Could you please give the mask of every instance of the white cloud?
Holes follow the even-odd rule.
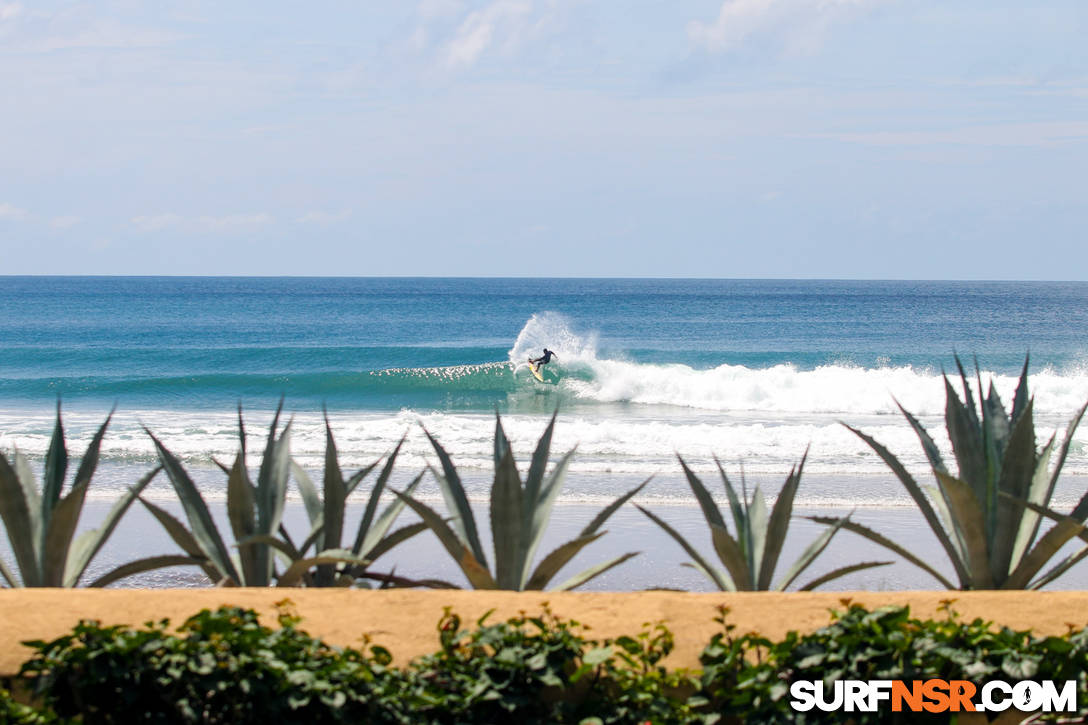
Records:
[[[184,220],[181,216],[171,213],[163,213],[163,214],[140,216],[131,219],[130,223],[141,231],[149,232],[153,231],[157,231],[180,224]]]
[[[111,49],[156,48],[172,44],[185,36],[178,33],[151,26],[139,26],[120,22],[114,19],[97,17],[97,9],[91,4],[73,4],[62,10],[45,10],[35,7],[25,14],[20,3],[0,3],[0,24],[23,15],[27,21],[18,23],[18,33],[8,32],[5,50],[39,53],[73,49]]]
[[[7,202],[0,203],[0,219],[6,219],[18,221],[24,219],[27,215],[26,211]]]
[[[497,40],[496,36],[501,35],[501,41],[508,47],[515,46],[526,28],[528,18],[532,11],[532,3],[520,0],[497,0],[486,7],[469,14],[459,26],[454,37],[447,46],[445,57],[447,67],[458,68],[471,66]]]
[[[351,210],[342,210],[335,213],[317,210],[308,212],[296,219],[296,223],[309,224],[318,224],[323,225],[343,221],[351,216]]]
[[[8,21],[20,15],[23,9],[21,3],[0,3],[0,22]]]
[[[811,134],[809,138],[823,138],[874,146],[911,146],[944,145],[1007,147],[1053,147],[1070,143],[1083,143],[1088,141],[1088,122],[1071,122],[1013,123],[969,126],[937,131],[888,131],[827,134]]]
[[[81,218],[76,216],[66,215],[52,218],[49,223],[52,228],[61,229],[69,228],[81,222]]]
[[[787,36],[783,42],[794,50],[810,52],[816,49],[828,25],[867,5],[873,5],[875,0],[724,0],[717,18],[712,22],[693,21],[688,24],[688,34],[693,43],[712,52],[735,50],[754,37],[782,32]]]
[[[209,230],[218,231],[224,231],[262,226],[270,223],[274,220],[269,214],[263,212],[250,214],[235,214],[217,217],[207,216],[201,216],[196,220],[199,225]]]
[[[203,215],[198,217],[185,217],[172,213],[167,213],[134,217],[130,220],[131,224],[141,231],[147,232],[160,231],[171,227],[182,226],[210,232],[218,232],[252,228],[266,225],[272,223],[275,219],[270,215],[263,212],[247,214],[232,214],[220,216]]]
[[[48,51],[77,48],[108,48],[112,49],[161,47],[176,41],[180,36],[176,34],[152,28],[128,27],[112,21],[101,21],[68,34],[51,36],[31,44],[30,50]]]
[[[454,16],[461,12],[463,8],[463,3],[458,0],[421,0],[417,8],[417,13],[419,17],[425,21],[429,21]]]

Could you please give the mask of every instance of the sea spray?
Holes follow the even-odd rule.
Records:
[[[83,446],[113,404],[119,408],[104,445],[101,473],[109,486],[124,487],[154,460],[144,424],[190,465],[206,472],[210,495],[218,495],[221,477],[211,460],[230,461],[235,451],[235,405],[244,403],[249,430],[260,435],[281,395],[295,417],[293,449],[303,466],[320,468],[324,439],[320,411],[327,405],[346,468],[371,463],[409,434],[400,466],[411,476],[430,460],[420,424],[442,439],[467,475],[484,480],[491,465],[494,410],[501,411],[523,465],[551,412],[560,409],[556,446],[579,446],[564,500],[610,499],[640,476],[657,476],[644,495],[684,502],[675,454],[680,451],[700,471],[713,475],[715,454],[733,469],[776,482],[810,445],[802,500],[897,506],[887,468],[838,422],[859,426],[886,444],[926,482],[930,478],[917,441],[895,406],[895,399],[922,418],[944,450],[942,365],[951,366],[953,350],[979,356],[984,382],[992,376],[1007,404],[1026,350],[1032,351],[1031,381],[1041,435],[1062,428],[1088,397],[1085,330],[1088,285],[1013,283],[852,282],[724,280],[518,280],[6,278],[0,286],[0,448],[20,447],[39,467],[48,443],[57,395],[63,399],[66,425],[74,446]],[[1088,475],[1088,428],[1081,428],[1071,450],[1066,475]],[[546,369],[551,385],[539,385],[520,365],[546,347],[559,355]]]

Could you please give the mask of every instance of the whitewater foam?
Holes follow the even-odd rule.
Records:
[[[916,437],[895,406],[896,399],[930,430],[947,459],[952,459],[943,424],[944,387],[939,370],[886,363],[870,369],[846,362],[808,368],[783,363],[761,368],[724,363],[703,369],[689,365],[648,363],[601,355],[595,331],[579,331],[559,313],[543,312],[532,316],[523,326],[505,361],[434,368],[397,368],[356,375],[353,381],[383,380],[377,391],[430,390],[444,396],[438,409],[430,403],[383,412],[372,408],[333,410],[330,415],[344,469],[360,467],[385,455],[404,437],[399,469],[415,471],[435,462],[424,428],[442,442],[460,468],[476,476],[492,467],[494,417],[486,408],[497,404],[523,470],[552,410],[561,410],[552,450],[556,453],[579,447],[570,470],[584,480],[611,480],[604,491],[572,490],[568,496],[615,496],[617,486],[648,475],[676,476],[678,453],[698,471],[714,474],[714,456],[754,474],[780,478],[809,449],[806,471],[811,475],[889,477],[883,462],[839,421],[858,427],[888,446],[917,476],[928,479],[927,466]],[[193,410],[180,407],[119,409],[102,448],[103,461],[124,465],[154,462],[155,450],[143,427],[151,429],[182,461],[214,470],[212,460],[231,461],[237,450],[237,419],[234,410]],[[1030,378],[1040,445],[1054,431],[1061,437],[1069,420],[1088,397],[1088,369],[1078,366],[1062,369],[1043,367]],[[48,446],[54,420],[52,408],[8,409],[0,411],[0,449],[18,447],[39,463]],[[324,421],[316,405],[287,403],[292,413],[292,452],[303,467],[321,469],[325,443]],[[72,456],[81,455],[107,411],[65,408],[65,422]],[[511,374],[519,363],[545,346],[557,353],[558,386],[540,386],[527,376]],[[1088,475],[1088,425],[1077,431],[1064,472],[1070,476]],[[260,451],[272,411],[246,411],[249,450]],[[982,380],[991,380],[1006,403],[1012,400],[1016,376],[982,372]],[[479,392],[489,405],[458,409],[457,398]],[[813,500],[850,500],[851,493],[828,490],[812,492]],[[902,497],[895,488],[865,495],[889,505]]]

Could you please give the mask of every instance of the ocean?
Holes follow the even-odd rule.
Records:
[[[554,452],[578,448],[559,506],[566,512],[600,506],[652,475],[640,501],[691,518],[696,506],[676,460],[681,454],[718,494],[714,460],[772,498],[790,469],[809,451],[797,502],[799,512],[856,510],[855,518],[910,516],[910,500],[877,457],[841,423],[857,426],[885,444],[921,479],[931,480],[918,441],[896,408],[896,400],[919,417],[945,449],[943,371],[954,371],[958,353],[974,379],[975,363],[1008,402],[1027,353],[1041,435],[1059,432],[1088,397],[1088,283],[655,279],[0,277],[0,450],[20,449],[40,468],[59,398],[73,455],[80,453],[110,409],[116,407],[90,498],[107,502],[154,464],[149,429],[186,462],[210,500],[225,498],[224,483],[212,459],[229,460],[237,450],[237,405],[242,406],[254,452],[280,399],[292,422],[292,452],[303,467],[320,469],[324,446],[323,408],[327,409],[345,469],[370,464],[407,436],[398,469],[405,480],[434,459],[422,429],[441,441],[465,475],[475,501],[486,500],[496,411],[523,466],[552,412],[559,410]],[[1078,431],[1055,502],[1061,508],[1080,498],[1088,477],[1088,427]],[[532,378],[524,363],[546,347],[558,353],[541,384]],[[653,525],[635,513],[624,520],[632,538]],[[148,493],[169,501],[172,491],[162,476]],[[426,481],[420,496],[441,502],[436,484]]]

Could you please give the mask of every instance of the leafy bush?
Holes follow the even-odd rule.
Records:
[[[485,624],[490,612],[476,622],[477,629],[462,629],[460,617],[447,609],[439,624],[441,650],[412,664],[412,716],[420,721],[443,723],[511,722],[540,723],[620,723],[652,721],[656,723],[690,722],[691,712],[682,689],[686,676],[667,672],[658,662],[671,651],[673,637],[661,623],[636,636],[600,641],[584,637],[587,628],[572,620],[560,620],[545,606],[541,616],[530,617],[523,614],[500,623]]]
[[[840,723],[844,713],[792,712],[788,685],[795,680],[875,679],[880,680],[1077,680],[1079,716],[1088,715],[1088,628],[1060,637],[1038,637],[981,621],[962,622],[947,601],[945,619],[917,620],[906,607],[889,606],[872,610],[847,600],[828,626],[803,636],[793,631],[776,643],[755,633],[737,634],[724,606],[718,619],[722,626],[701,654],[702,672],[669,671],[661,664],[673,647],[673,636],[663,624],[648,625],[639,635],[599,641],[586,636],[588,628],[544,610],[539,616],[518,615],[503,622],[487,623],[490,613],[468,628],[448,609],[438,624],[439,651],[396,669],[387,650],[372,645],[367,652],[331,647],[297,629],[298,619],[282,611],[278,631],[260,625],[254,612],[228,607],[194,616],[174,635],[163,621],[138,630],[86,622],[56,641],[29,643],[39,652],[22,670],[45,705],[63,717],[81,716],[85,722],[242,723],[327,723],[350,722],[447,725],[457,723],[699,723]],[[939,721],[949,717],[887,712],[852,714],[855,723]],[[0,698],[0,714],[9,713],[7,722],[57,722],[51,710],[38,714]]]
[[[32,707],[16,702],[9,691],[0,687],[0,723],[7,725],[46,725],[61,722],[50,710],[37,710]]]
[[[213,612],[205,610],[188,620],[175,635],[166,620],[135,629],[83,621],[69,634],[50,642],[28,642],[38,653],[21,668],[37,698],[61,715],[102,723],[154,722],[171,723],[455,723],[496,722],[551,723],[580,722],[592,716],[599,723],[654,722],[690,722],[690,709],[677,685],[684,676],[666,672],[658,662],[671,649],[672,635],[661,625],[638,636],[603,642],[585,638],[579,623],[560,619],[547,609],[537,617],[522,615],[493,625],[480,618],[473,629],[462,629],[460,617],[448,610],[438,624],[440,650],[401,669],[392,668],[389,652],[375,645],[366,652],[331,647],[297,629],[298,618],[281,612],[279,630],[260,625],[254,611],[225,607]]]
[[[177,634],[169,633],[166,619],[138,630],[83,621],[69,634],[50,642],[29,642],[39,653],[23,666],[21,673],[31,678],[34,692],[62,716],[82,715],[85,721],[103,723],[157,722],[162,723],[324,723],[372,721],[381,708],[378,702],[390,657],[382,648],[373,648],[369,656],[355,650],[331,647],[297,629],[297,618],[281,611],[279,630],[261,626],[254,611],[225,607],[213,612],[205,610],[186,621]]]
[[[788,685],[795,680],[922,680],[932,678],[978,682],[997,678],[1013,682],[1028,679],[1078,680],[1079,715],[1088,713],[1088,628],[1064,637],[1035,637],[1029,632],[996,627],[982,619],[962,623],[947,599],[943,606],[948,616],[942,620],[918,620],[910,617],[909,607],[887,606],[871,610],[844,599],[845,610],[833,613],[833,623],[807,635],[791,632],[777,644],[755,635],[734,636],[734,629],[727,624],[723,633],[715,636],[702,655],[704,693],[722,715],[743,716],[746,722],[841,723],[842,713],[818,711],[794,712],[789,705]],[[914,713],[885,711],[851,714],[856,723],[916,722],[927,717],[934,722],[947,721]]]
[[[476,629],[463,629],[461,618],[447,608],[438,626],[441,649],[435,654],[421,658],[415,665],[414,698],[418,716],[437,722],[497,722],[516,716],[528,722],[569,721],[570,713],[577,709],[575,693],[584,695],[585,687],[592,687],[597,665],[612,653],[606,648],[588,649],[590,643],[582,636],[577,622],[561,622],[547,610],[539,617],[522,616],[501,623],[485,624],[490,612],[476,622]]]

